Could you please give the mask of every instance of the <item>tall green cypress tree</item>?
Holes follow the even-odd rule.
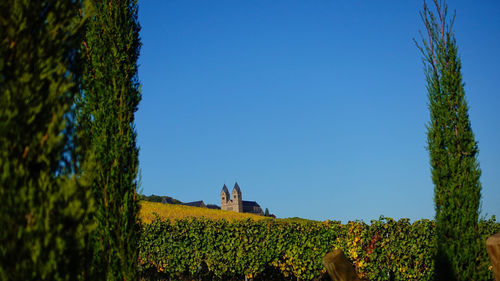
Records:
[[[82,223],[91,208],[89,187],[83,175],[75,175],[74,117],[73,106],[74,98],[78,91],[80,73],[78,69],[82,27],[84,21],[81,13],[82,3],[77,1],[39,0],[2,0],[0,6],[0,197],[0,280],[77,280],[83,271],[82,256],[84,252],[84,236],[89,229]]]
[[[96,212],[93,219],[97,224],[97,228],[90,238],[90,250],[93,254],[92,266],[88,277],[93,280],[137,280],[138,237],[139,233],[138,214],[138,202],[136,197],[138,162],[138,149],[136,145],[136,134],[134,126],[134,114],[141,98],[137,73],[137,61],[140,47],[139,32],[140,28],[137,17],[137,0],[111,1],[93,0],[94,16],[87,24],[85,38],[82,51],[86,58],[80,103],[81,109],[78,116],[79,129],[87,133],[81,144],[94,152],[95,169],[86,172],[96,175],[92,184],[93,196],[96,201]]]
[[[478,280],[478,259],[480,249],[478,243],[478,222],[481,191],[480,176],[481,172],[477,158],[478,152],[478,146],[471,128],[461,71],[461,63],[453,30],[453,20],[447,21],[447,8],[445,3],[434,0],[436,16],[425,3],[421,15],[427,31],[422,37],[423,45],[419,47],[423,54],[426,73],[430,115],[430,121],[427,127],[428,143],[432,176],[435,187],[434,191],[437,251],[435,263],[437,280]]]

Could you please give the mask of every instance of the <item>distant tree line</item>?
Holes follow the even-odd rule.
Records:
[[[139,199],[142,200],[152,202],[164,203],[173,204],[181,204],[184,203],[174,198],[167,196],[152,195],[148,196],[139,194]]]
[[[161,203],[174,204],[183,204],[185,203],[181,201],[171,197],[167,196],[151,195],[147,196],[147,195],[138,194],[138,196],[139,200],[143,200],[145,201]],[[206,207],[210,209],[220,209],[220,206],[219,206],[215,204],[206,204]]]

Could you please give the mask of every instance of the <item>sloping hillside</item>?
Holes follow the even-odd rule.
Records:
[[[193,207],[181,205],[168,204],[144,201],[140,201],[140,217],[143,222],[148,223],[155,219],[154,213],[157,213],[161,219],[169,219],[174,220],[189,217],[204,217],[210,219],[225,219],[229,221],[249,219],[256,220],[270,219],[267,217],[251,214],[213,209]]]

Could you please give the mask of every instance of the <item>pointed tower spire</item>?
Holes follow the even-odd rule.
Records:
[[[242,194],[239,186],[236,182],[233,188],[232,193],[233,197],[232,200],[233,210],[239,212],[243,212]]]
[[[225,184],[224,184],[222,189],[221,192],[220,196],[221,200],[221,209],[223,210],[227,210],[228,208],[228,204],[230,204],[231,197],[229,192]]]
[[[229,194],[229,192],[225,184],[224,183],[222,190],[222,192]]]
[[[235,190],[236,190],[236,191],[241,197],[241,190],[237,182],[236,181],[233,189],[233,194]]]

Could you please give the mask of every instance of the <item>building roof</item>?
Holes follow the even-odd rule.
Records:
[[[225,184],[224,184],[222,189],[222,193],[223,192],[227,194],[229,194],[229,192]]]
[[[233,188],[233,193],[235,189],[238,193],[239,194],[241,194],[241,190],[238,184],[237,183],[236,181],[235,184]]]
[[[196,201],[192,202],[184,203],[181,205],[196,207],[206,207],[206,206],[202,200],[200,201]]]
[[[242,202],[243,206],[248,207],[252,207],[257,206],[255,207],[260,207],[260,205],[255,201],[245,201],[243,200]]]

